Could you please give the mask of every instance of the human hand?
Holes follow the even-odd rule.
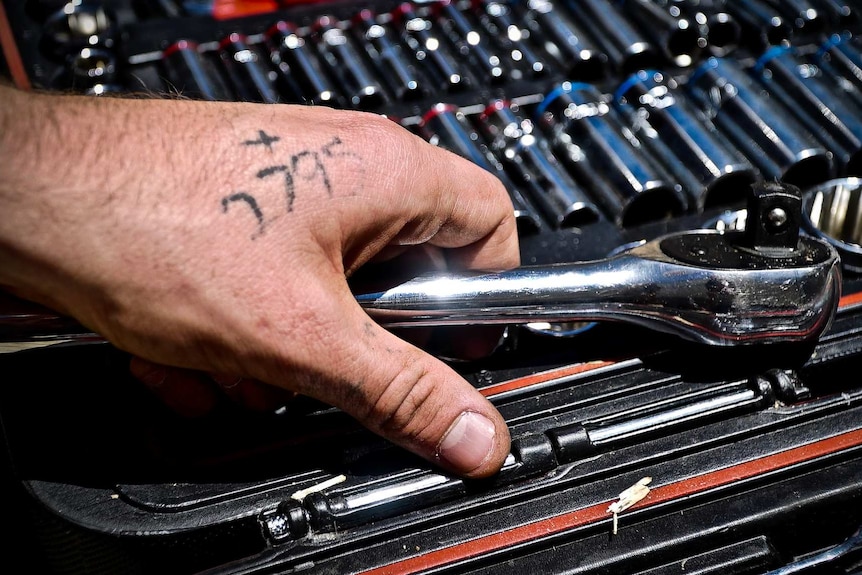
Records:
[[[171,366],[171,374],[194,370],[226,380],[252,380],[313,397],[346,411],[372,431],[456,473],[472,477],[488,476],[499,468],[509,449],[508,428],[489,401],[445,364],[372,322],[356,303],[345,278],[373,259],[390,257],[418,244],[442,248],[452,266],[493,270],[514,267],[520,262],[513,210],[500,181],[468,161],[430,145],[388,119],[371,114],[301,106],[31,95],[0,87],[0,204],[8,215],[0,221],[0,283],[14,293],[71,315],[118,347],[141,358],[137,375],[152,375],[153,365]]]

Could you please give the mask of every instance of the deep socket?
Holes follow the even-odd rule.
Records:
[[[792,23],[788,22],[784,15],[761,0],[747,0],[743,2],[735,1],[726,3],[727,9],[740,24],[741,28],[740,43],[754,53],[759,53],[771,46],[781,45],[793,41],[794,29]]]
[[[509,58],[522,74],[528,78],[542,78],[550,73],[549,66],[544,57],[530,44],[532,33],[518,22],[509,3],[505,1],[487,0],[473,0],[473,7],[477,14],[477,19],[485,32],[503,49],[508,52]]]
[[[630,21],[617,4],[607,0],[567,0],[566,4],[580,22],[590,25],[592,34],[617,72],[632,73],[640,69],[660,67],[662,59],[656,46]]]
[[[836,33],[821,43],[812,60],[832,77],[836,88],[841,90],[841,93],[853,100],[856,106],[862,108],[862,52],[859,48],[856,37],[847,33],[840,34]]]
[[[833,77],[826,77],[819,68],[799,56],[797,52],[789,47],[774,47],[762,55],[753,66],[752,72],[771,95],[782,102],[809,131],[832,153],[838,175],[862,175],[862,123],[859,119],[859,110],[853,109],[834,87],[836,83]]]
[[[467,17],[456,4],[449,0],[441,0],[432,4],[432,10],[435,15],[435,21],[454,49],[456,54],[470,63],[477,76],[484,84],[498,84],[511,80],[517,80],[516,69],[512,65],[504,51],[493,44],[487,34],[476,25],[469,21]]]
[[[208,63],[201,54],[197,43],[189,40],[182,39],[174,43],[164,50],[162,54],[162,65],[165,71],[169,91],[193,99],[217,101],[226,101],[231,99],[223,83],[215,77],[216,72],[207,67]]]
[[[793,28],[794,39],[798,42],[810,42],[818,40],[826,30],[828,25],[828,20],[826,11],[822,9],[820,1],[804,0],[765,0],[766,3],[784,15],[787,21]]]
[[[248,44],[245,36],[238,33],[231,33],[219,43],[219,55],[232,86],[237,100],[253,102],[276,103],[280,101],[279,95],[268,75],[269,71],[261,61],[260,56]]]
[[[713,57],[707,60],[692,73],[687,84],[687,92],[698,106],[756,167],[767,180],[780,180],[804,188],[813,183],[825,181],[831,177],[833,170],[831,155],[777,100],[768,96],[742,66],[734,60]]]
[[[726,4],[723,0],[656,0],[656,3],[671,11],[677,11],[698,27],[702,37],[706,39],[706,48],[711,55],[720,56],[726,56],[738,48],[742,31],[740,24],[728,10]]]
[[[706,44],[706,39],[697,25],[679,10],[669,10],[652,0],[617,0],[617,4],[635,26],[644,33],[661,52],[666,60],[674,66],[685,68],[697,63],[700,59]]]
[[[352,29],[374,65],[376,70],[396,100],[401,101],[418,99],[425,94],[425,82],[419,75],[413,61],[399,42],[389,24],[378,21],[378,16],[369,9],[361,9],[352,20]]]
[[[349,36],[336,20],[332,16],[324,15],[318,18],[312,28],[312,38],[322,58],[331,74],[336,78],[350,104],[357,109],[370,110],[384,105],[387,101],[384,90],[372,72],[363,60],[361,55]]]
[[[463,60],[456,58],[449,45],[434,22],[423,15],[418,14],[412,3],[402,3],[392,12],[393,20],[399,27],[403,44],[411,51],[420,71],[430,79],[433,87],[449,92],[454,92],[469,89],[475,83]]]
[[[508,191],[512,201],[519,230],[525,233],[533,233],[541,229],[540,218],[520,187],[508,176],[502,163],[489,148],[464,114],[457,106],[444,103],[438,103],[425,113],[418,128],[419,134],[432,144],[442,147],[467,159],[498,177]]]
[[[559,7],[549,0],[530,0],[526,2],[513,2],[517,17],[530,32],[532,38],[553,59],[556,66],[570,80],[596,81],[607,75],[608,58],[572,19],[565,9]]]
[[[615,101],[629,121],[629,126],[633,133],[664,158],[666,167],[673,172],[692,196],[693,204],[700,210],[716,206],[738,204],[744,199],[747,188],[757,179],[757,172],[753,165],[731,145],[706,116],[689,101],[676,79],[661,71],[639,71],[622,82],[615,93]]]
[[[283,20],[275,23],[266,33],[267,40],[271,50],[271,58],[283,81],[297,91],[301,100],[311,104],[341,107],[345,105],[344,99],[335,85],[323,68],[322,63],[314,49],[298,31],[298,27],[293,23]]]
[[[511,167],[511,171],[520,175],[520,179],[533,200],[541,207],[549,220],[558,228],[583,226],[597,221],[600,217],[599,210],[585,192],[572,179],[553,154],[544,135],[535,130],[532,122],[517,115],[510,103],[504,100],[496,100],[488,106],[477,122],[492,151]]]
[[[576,180],[602,205],[611,220],[623,227],[660,220],[672,215],[680,215],[687,207],[687,202],[682,189],[658,163],[654,158],[650,157],[639,143],[626,137],[624,124],[616,110],[612,107],[608,97],[591,84],[565,82],[546,95],[536,112],[536,122],[550,139],[555,154],[574,175]]]

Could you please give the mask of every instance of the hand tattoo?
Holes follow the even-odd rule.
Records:
[[[285,163],[271,165],[257,170],[255,175],[258,179],[263,180],[280,173],[282,178],[285,202],[285,213],[293,212],[297,196],[297,183],[319,181],[323,186],[329,198],[333,197],[333,190],[326,164],[326,159],[344,157],[359,157],[348,150],[340,150],[344,143],[336,136],[318,149],[306,149],[289,155]],[[227,214],[229,205],[234,202],[244,202],[252,212],[256,220],[256,230],[251,237],[255,239],[265,232],[267,224],[278,217],[278,210],[274,217],[265,217],[263,208],[256,198],[248,192],[235,191],[221,199],[222,212]],[[275,154],[273,145],[281,140],[280,136],[267,134],[264,130],[259,130],[257,139],[244,140],[242,146],[264,146],[270,154]]]

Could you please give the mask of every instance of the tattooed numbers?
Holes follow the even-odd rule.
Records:
[[[276,135],[271,135],[260,129],[256,138],[243,141],[242,145],[248,147],[259,147],[267,152],[264,157],[281,160],[271,164],[256,168],[253,174],[257,180],[278,182],[282,190],[283,202],[280,209],[269,205],[265,209],[262,201],[247,191],[235,191],[221,198],[221,209],[226,215],[234,203],[244,204],[255,218],[256,228],[251,237],[254,239],[265,233],[267,225],[283,213],[293,212],[296,203],[298,190],[305,184],[321,186],[328,197],[332,198],[334,193],[327,166],[329,159],[347,156],[356,156],[351,152],[343,149],[343,142],[336,136],[318,149],[304,149],[291,154],[279,155],[274,145],[282,139]]]

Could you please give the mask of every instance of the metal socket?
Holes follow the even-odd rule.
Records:
[[[678,185],[656,159],[650,156],[640,143],[625,136],[626,130],[623,120],[612,106],[609,98],[592,84],[565,82],[546,95],[536,111],[536,123],[542,128],[549,139],[555,154],[605,210],[611,220],[623,228],[680,215],[688,208],[682,187]]]
[[[316,53],[313,46],[308,43],[305,37],[299,34],[297,26],[290,22],[281,20],[275,23],[265,34],[271,51],[270,56],[283,82],[287,83],[290,90],[296,92],[300,100],[311,104],[341,107],[345,104],[340,92],[323,68],[322,62]]]
[[[518,73],[528,78],[542,78],[550,73],[549,65],[544,56],[532,46],[530,42],[532,35],[529,29],[518,21],[510,4],[504,1],[488,0],[474,0],[473,4],[479,23],[485,32],[491,36],[500,47],[508,53],[509,59],[517,69]]]
[[[607,75],[609,62],[608,57],[585,33],[572,19],[566,9],[548,0],[530,0],[526,2],[513,2],[519,19],[530,32],[531,36],[554,61],[556,66],[571,80],[597,81]]]
[[[425,82],[418,73],[413,61],[399,42],[389,24],[380,20],[378,15],[368,9],[362,9],[354,16],[351,27],[358,39],[359,43],[365,50],[376,71],[397,101],[416,100],[425,94]]]
[[[833,164],[831,154],[793,116],[778,100],[769,96],[736,60],[711,57],[690,75],[687,83],[688,93],[696,104],[757,168],[765,179],[782,181],[804,188],[833,177]]]
[[[662,58],[657,48],[644,33],[635,26],[617,3],[606,0],[569,0],[565,3],[580,22],[589,23],[595,38],[617,72],[631,73],[644,68],[654,68],[660,66]]]
[[[724,205],[735,205],[742,202],[750,185],[758,178],[757,170],[688,99],[676,79],[661,71],[645,70],[631,75],[617,89],[614,100],[629,122],[629,129],[664,160],[665,165],[682,183],[698,210]]]
[[[851,99],[858,108],[862,109],[862,50],[860,50],[857,37],[847,33],[834,33],[821,43],[812,60],[828,74],[833,78],[835,88],[840,90],[841,94]]]
[[[530,198],[543,209],[546,216],[556,228],[578,227],[596,222],[600,217],[600,212],[591,199],[569,175],[553,154],[545,136],[535,129],[531,120],[520,117],[507,100],[496,100],[490,104],[480,116],[477,122],[490,145],[492,151],[520,177],[518,181],[530,192]]]
[[[338,20],[328,14],[318,18],[312,27],[312,38],[327,69],[336,79],[337,83],[344,88],[344,94],[354,108],[366,110],[378,108],[387,102],[384,90],[373,73],[369,68],[352,40]]]
[[[693,65],[700,61],[706,44],[706,39],[701,30],[694,21],[678,10],[669,10],[652,0],[622,0],[619,4],[633,23],[642,31],[661,52],[666,60],[675,66],[685,68]]]
[[[431,5],[435,15],[435,21],[457,55],[469,63],[483,84],[498,84],[515,79],[513,75],[514,69],[508,57],[503,51],[493,44],[487,34],[477,25],[470,21],[457,5],[449,0],[441,0]]]
[[[268,75],[270,71],[262,61],[260,55],[249,45],[245,36],[238,33],[232,33],[219,42],[219,55],[227,74],[230,79],[236,99],[242,101],[269,103],[277,103],[281,101],[280,95]]]
[[[226,101],[231,99],[226,88],[217,74],[201,54],[197,43],[186,39],[181,39],[164,50],[162,54],[162,63],[170,91],[189,98],[216,101]]]
[[[862,273],[862,178],[846,177],[834,179],[812,187],[803,192],[803,227],[806,232],[831,244],[840,255],[842,270],[856,274]]]
[[[762,55],[752,68],[752,72],[770,94],[783,103],[786,107],[832,154],[839,175],[862,175],[862,122],[859,118],[859,111],[853,108],[837,89],[835,80],[832,76],[827,77],[820,68],[801,56],[792,47],[774,47]]]
[[[740,44],[757,54],[771,46],[783,45],[793,41],[794,29],[783,14],[762,0],[747,0],[743,2],[735,1],[726,3],[727,10],[740,25],[741,30],[740,39]]]
[[[420,71],[430,79],[432,86],[438,87],[448,92],[455,92],[465,90],[473,86],[474,82],[471,74],[462,60],[456,58],[449,45],[439,28],[431,19],[419,14],[412,3],[401,3],[392,13],[393,21],[398,24],[403,44],[411,51]]]

